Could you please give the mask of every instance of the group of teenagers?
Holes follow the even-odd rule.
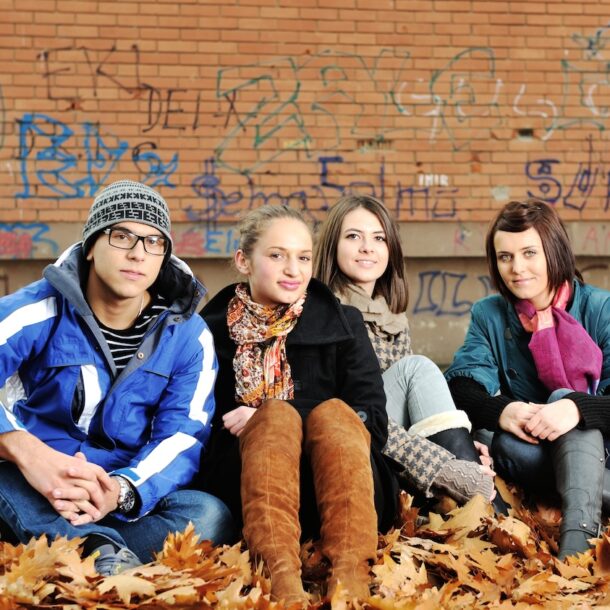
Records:
[[[424,502],[445,494],[462,503],[479,493],[501,514],[508,508],[494,488],[495,472],[529,490],[556,490],[562,502],[560,558],[585,551],[602,526],[602,505],[610,501],[610,481],[606,479],[605,441],[610,431],[610,293],[582,282],[565,227],[553,207],[536,200],[508,202],[492,220],[485,243],[490,275],[497,292],[474,303],[466,337],[445,374],[427,357],[413,354],[407,316],[408,288],[398,227],[381,200],[362,194],[343,195],[329,210],[316,235],[297,209],[265,205],[244,215],[233,263],[243,280],[224,288],[198,312],[205,290],[184,262],[173,255],[169,208],[161,195],[145,184],[122,179],[101,190],[93,202],[80,241],[44,270],[43,278],[0,300],[0,384],[6,387],[6,403],[0,410],[0,527],[2,540],[25,543],[35,536],[82,538],[83,556],[93,556],[96,570],[104,577],[152,560],[168,534],[193,523],[197,534],[218,544],[236,541],[242,533],[252,556],[262,560],[271,577],[272,596],[288,604],[307,605],[308,597],[301,579],[300,542],[315,537],[330,565],[327,596],[341,588],[350,597],[368,597],[371,566],[379,535],[396,523],[399,488],[408,489]],[[487,444],[473,441],[473,431],[486,431]]]

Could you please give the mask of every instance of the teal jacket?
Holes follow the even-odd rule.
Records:
[[[459,376],[468,377],[481,384],[491,396],[501,394],[519,401],[545,403],[550,393],[538,378],[534,362],[528,347],[531,334],[524,330],[511,303],[499,295],[492,295],[474,303],[471,312],[471,321],[464,343],[455,354],[453,362],[445,374],[448,381]],[[596,394],[604,394],[610,383],[610,292],[575,281],[573,298],[567,310],[584,328],[604,353],[600,383]]]

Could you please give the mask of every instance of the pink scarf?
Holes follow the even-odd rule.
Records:
[[[602,364],[602,351],[588,334],[581,324],[565,311],[571,292],[570,284],[566,281],[558,290],[550,306],[538,312],[528,300],[519,300],[515,306],[519,319],[525,330],[532,333],[529,348],[534,360],[540,381],[551,391],[562,388],[594,394],[600,379]]]

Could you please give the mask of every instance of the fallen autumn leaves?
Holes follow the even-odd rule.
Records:
[[[417,509],[411,507],[411,497],[402,495],[402,528],[380,537],[377,561],[373,568],[371,597],[351,603],[342,598],[340,590],[332,602],[332,608],[394,609],[487,608],[582,608],[610,605],[610,537],[604,534],[591,551],[565,563],[558,561],[550,551],[556,550],[557,511],[543,509],[527,510],[514,495],[512,517],[496,519],[487,503],[479,496],[444,517],[431,512],[428,522],[418,526]],[[103,579],[94,572],[92,559],[80,560],[77,541],[58,539],[48,545],[44,538],[16,547],[0,542],[0,610],[34,607],[60,609],[92,608],[101,609],[137,608],[148,609],[183,608],[280,609],[284,606],[269,601],[270,584],[259,568],[253,571],[247,553],[238,544],[231,547],[214,547],[206,541],[199,542],[190,527],[183,533],[169,536],[164,548],[155,562],[116,576]],[[305,544],[302,550],[305,582],[312,593],[311,609],[323,607],[319,592],[328,569],[314,544]]]

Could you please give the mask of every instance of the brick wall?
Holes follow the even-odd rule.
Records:
[[[569,223],[587,280],[607,286],[610,249],[610,153],[607,145],[610,122],[610,23],[608,2],[533,1],[335,0],[141,1],[133,0],[0,0],[0,295],[39,275],[39,268],[77,238],[93,196],[101,186],[123,176],[143,181],[157,188],[171,204],[177,253],[186,258],[214,292],[228,281],[226,258],[231,255],[236,237],[234,221],[241,210],[266,203],[282,203],[304,209],[311,219],[319,219],[343,190],[354,187],[381,197],[399,220],[409,260],[410,316],[415,348],[445,363],[463,338],[471,302],[491,291],[480,248],[486,225],[494,210],[510,199],[534,195],[551,201]]]
[[[169,199],[176,222],[232,221],[240,208],[279,201],[306,208],[316,219],[344,188],[354,187],[376,193],[404,221],[484,221],[508,198],[539,195],[556,204],[566,219],[606,220],[610,201],[610,155],[607,150],[610,105],[608,4],[602,2],[526,1],[336,0],[249,0],[232,3],[205,1],[160,2],[63,0],[4,0],[0,5],[0,121],[0,217],[3,222],[82,222],[95,190],[120,175],[154,184]]]

